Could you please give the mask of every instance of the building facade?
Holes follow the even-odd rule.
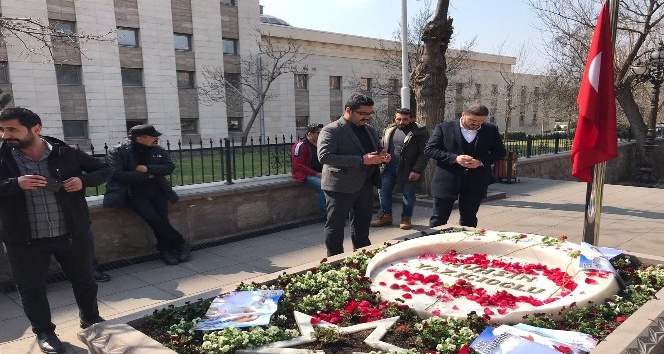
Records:
[[[401,84],[377,59],[384,42],[376,39],[296,28],[261,17],[261,9],[257,0],[0,0],[0,12],[7,17],[29,17],[54,27],[63,35],[51,35],[49,48],[31,37],[6,35],[0,49],[0,89],[13,95],[13,105],[29,108],[39,113],[43,120],[45,134],[63,138],[69,143],[94,146],[112,145],[123,140],[129,127],[145,123],[155,124],[169,141],[207,141],[240,134],[252,113],[248,106],[228,106],[222,101],[201,100],[196,89],[206,84],[205,68],[220,68],[228,77],[242,75],[242,60],[259,51],[257,41],[269,40],[278,43],[291,39],[298,43],[308,55],[305,62],[309,69],[305,74],[283,74],[271,86],[275,96],[266,102],[262,117],[252,125],[250,136],[295,136],[308,123],[326,123],[342,114],[344,101],[353,93],[360,91],[374,96],[377,103],[377,119],[389,119],[399,103],[398,94]],[[512,102],[510,130],[538,131],[544,116],[537,104],[539,92],[538,76],[519,75],[511,86],[512,100],[506,100],[507,82],[498,72],[511,73],[516,62],[514,58],[472,52],[458,73],[451,78],[447,98],[447,118],[458,115],[463,104],[471,100],[481,100],[492,110],[491,121],[504,125],[507,102]],[[104,40],[71,39],[67,33],[106,35]]]

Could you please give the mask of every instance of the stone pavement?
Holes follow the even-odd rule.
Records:
[[[109,271],[113,278],[110,282],[99,284],[99,306],[103,317],[123,322],[138,318],[170,303],[180,304],[184,299],[209,297],[233,289],[236,283],[253,279],[269,273],[280,273],[291,267],[319,260],[326,256],[322,235],[322,223],[310,225],[196,251],[191,261],[175,266],[165,266],[161,261],[153,261]],[[487,202],[479,209],[479,227],[493,230],[514,231],[552,236],[567,235],[571,241],[580,242],[582,235],[586,183],[523,178],[517,184],[493,184],[489,191],[506,193],[506,198]],[[599,245],[621,248],[632,252],[664,256],[664,189],[652,189],[612,185],[605,185]],[[17,293],[0,293],[0,354],[25,354],[40,353],[21,308]],[[49,297],[57,333],[67,344],[67,353],[87,353],[86,349],[76,336],[79,331],[77,310],[69,283],[64,281],[48,285]],[[388,240],[419,236],[421,230],[426,230],[431,207],[417,206],[413,217],[414,229],[409,231],[400,230],[397,226],[372,229],[371,238],[374,245]],[[451,224],[457,222],[459,214],[455,210],[450,220]],[[345,247],[347,251],[353,250],[347,238]],[[395,216],[400,212],[400,205],[395,205]]]

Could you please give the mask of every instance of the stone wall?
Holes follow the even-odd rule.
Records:
[[[551,179],[556,180],[576,180],[571,174],[572,167],[570,157],[570,152],[563,152],[556,154],[550,154],[534,156],[530,158],[519,157],[517,164],[517,175],[520,177],[527,177]],[[638,172],[639,163],[641,159],[635,142],[619,143],[619,156],[607,163],[605,179],[605,183],[616,183],[620,181],[626,181],[633,180]],[[664,177],[664,139],[657,139],[658,146],[655,151],[654,156],[656,172],[660,179]]]

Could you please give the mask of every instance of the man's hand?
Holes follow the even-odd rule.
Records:
[[[46,177],[39,175],[25,175],[18,177],[18,182],[21,189],[26,190],[35,190],[43,187],[47,184]]]
[[[75,192],[79,191],[83,188],[83,184],[80,178],[78,177],[72,177],[70,178],[69,178],[63,182],[63,187],[66,192]]]
[[[148,171],[148,169],[146,165],[137,165],[135,169],[135,171],[143,173],[147,173]]]
[[[409,181],[415,181],[419,180],[420,176],[420,174],[415,172],[410,172],[408,178]]]
[[[317,173],[316,172],[315,177],[320,178],[322,177],[322,174],[321,173]]]
[[[364,155],[363,158],[363,163],[366,165],[376,165],[382,163],[388,164],[391,160],[391,156],[388,152],[383,151],[379,153],[377,152],[372,152]]]
[[[472,169],[474,169],[481,166],[482,165],[481,161],[478,160],[469,155],[458,155],[456,159],[456,162],[460,165],[465,168]]]

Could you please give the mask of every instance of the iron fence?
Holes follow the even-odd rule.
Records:
[[[166,140],[166,148],[177,167],[169,177],[172,186],[188,185],[223,181],[227,184],[234,184],[233,180],[290,173],[291,167],[290,148],[294,141],[293,135],[288,140],[283,134],[281,137],[249,138],[244,145],[232,138],[194,142],[190,140],[186,144],[179,140],[175,145]],[[102,153],[91,144],[89,152],[95,157],[104,158],[110,148],[107,144],[103,144]],[[105,185],[94,188],[88,188],[87,196],[104,194]]]
[[[186,143],[179,141],[173,146],[170,141],[166,140],[166,148],[169,152],[176,165],[176,170],[168,177],[173,186],[188,185],[223,181],[227,184],[233,184],[233,180],[290,173],[291,163],[290,148],[294,141],[293,135],[287,140],[286,136],[277,137],[263,139],[250,137],[244,145],[232,138],[194,142],[190,140]],[[534,156],[571,150],[572,141],[570,136],[557,134],[547,134],[543,135],[526,135],[524,139],[509,140],[504,143],[508,152],[515,153],[519,156],[528,158]],[[105,156],[109,149],[108,145],[104,144],[103,153],[99,153],[92,144],[89,149],[92,155],[101,158]],[[88,188],[87,195],[93,195],[103,194],[105,186],[94,188]]]

